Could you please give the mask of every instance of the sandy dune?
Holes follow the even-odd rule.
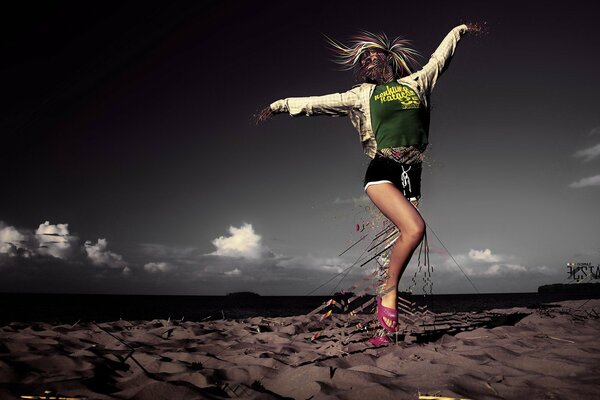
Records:
[[[227,398],[270,399],[284,398],[305,399],[419,399],[420,395],[475,399],[585,399],[600,398],[600,300],[555,302],[555,307],[533,309],[519,308],[493,311],[509,314],[518,312],[529,314],[512,326],[482,327],[452,335],[445,334],[436,340],[423,343],[400,340],[396,343],[375,348],[366,341],[373,333],[346,329],[342,337],[343,316],[332,315],[327,321],[319,322],[319,315],[281,318],[252,318],[236,321],[227,320],[198,322],[156,320],[150,321],[122,321],[66,325],[11,323],[0,328],[0,399],[48,395],[94,399],[204,399]],[[309,338],[325,325],[326,329],[314,342]],[[368,321],[373,315],[357,315]]]

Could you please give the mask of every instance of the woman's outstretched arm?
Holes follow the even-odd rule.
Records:
[[[292,116],[303,116],[326,115],[335,117],[348,115],[349,111],[360,106],[360,94],[361,86],[358,86],[348,91],[341,93],[336,93],[320,96],[298,97],[293,97],[277,100],[254,115],[254,119],[257,124],[266,120],[275,114],[282,113],[287,113]]]
[[[460,25],[452,29],[446,36],[432,55],[430,59],[427,63],[421,70],[417,71],[414,75],[420,79],[425,91],[431,92],[442,74],[448,67],[456,49],[458,43],[462,36],[468,33],[475,33],[480,34],[484,32],[485,24],[479,23],[469,23]]]

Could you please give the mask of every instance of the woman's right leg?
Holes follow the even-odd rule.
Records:
[[[380,183],[369,186],[366,190],[368,196],[377,207],[399,230],[400,234],[392,248],[388,269],[389,277],[385,285],[385,290],[389,290],[382,298],[382,304],[387,307],[397,308],[397,289],[399,281],[415,250],[423,238],[425,230],[425,223],[418,211],[392,183]],[[384,317],[385,322],[390,326],[394,326],[394,322]]]

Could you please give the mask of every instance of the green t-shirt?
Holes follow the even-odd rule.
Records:
[[[409,87],[394,81],[386,84],[376,85],[370,100],[372,126],[378,149],[416,145],[425,146],[428,142],[428,138],[430,118],[429,110],[421,102],[417,93]]]

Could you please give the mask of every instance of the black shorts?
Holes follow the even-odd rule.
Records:
[[[403,194],[408,200],[419,199],[421,196],[421,181],[422,163],[410,164],[402,164],[389,158],[376,155],[369,165],[366,171],[364,181],[364,190],[366,191],[367,187],[374,184],[386,182],[394,184]]]

